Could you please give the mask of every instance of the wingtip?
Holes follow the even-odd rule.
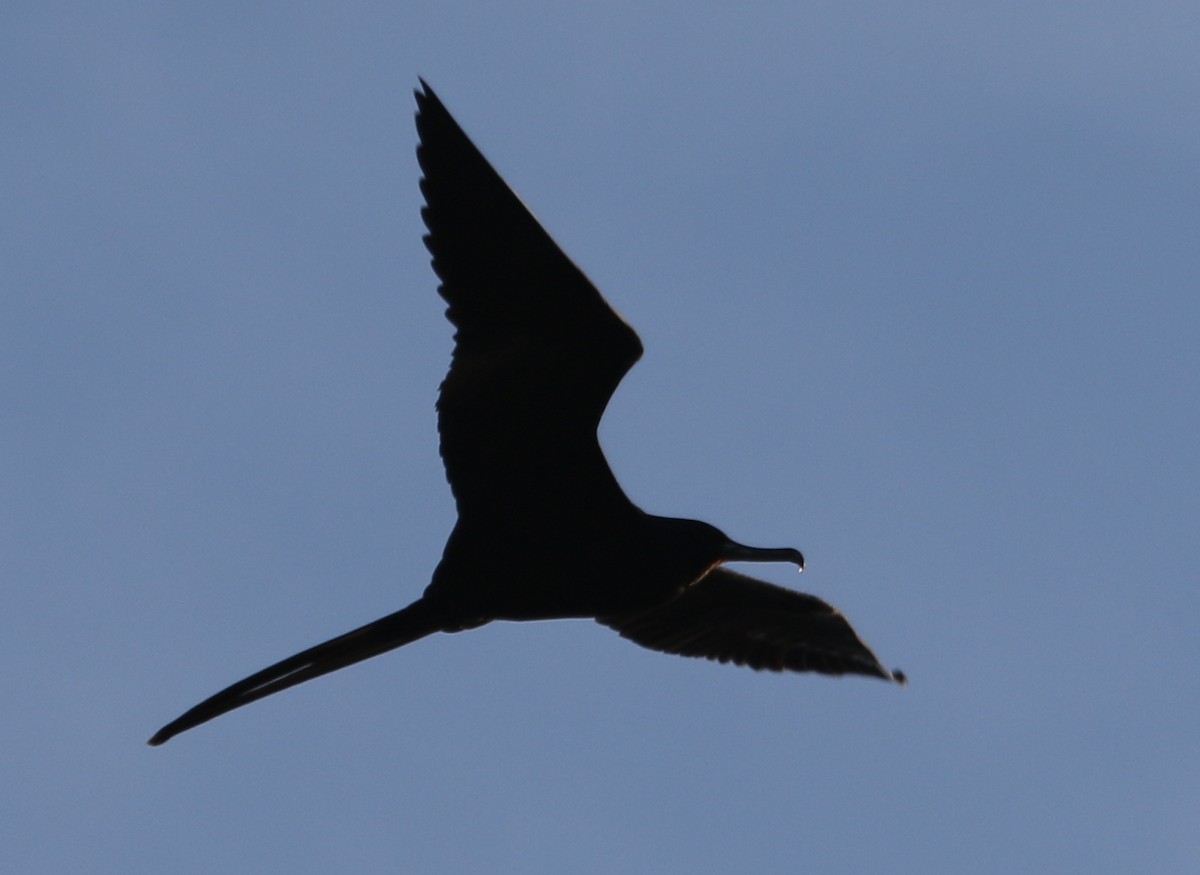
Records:
[[[892,669],[890,672],[890,679],[902,687],[908,685],[908,679],[905,673],[899,669]]]
[[[189,727],[177,725],[181,722],[177,720],[167,724],[158,730],[146,743],[152,747],[159,747]]]
[[[419,105],[423,106],[428,102],[440,103],[440,100],[434,91],[423,77],[418,76],[418,80],[420,87],[413,91]]]

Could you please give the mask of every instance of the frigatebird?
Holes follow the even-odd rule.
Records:
[[[599,421],[615,388],[644,351],[638,336],[561,250],[478,150],[423,79],[416,119],[427,244],[456,335],[451,364],[437,403],[440,450],[459,516],[423,597],[401,610],[274,664],[203,701],[158,731],[148,743],[158,746],[177,734],[265,696],[434,634],[466,630],[497,620],[592,618],[645,648],[768,670],[868,675],[904,684],[903,673],[886,670],[838,610],[817,598],[720,568],[725,562],[788,562],[804,570],[800,551],[742,546],[706,522],[648,515],[627,499],[604,458],[597,436]]]

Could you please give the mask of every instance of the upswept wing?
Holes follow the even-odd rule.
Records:
[[[652,650],[749,666],[756,670],[815,672],[832,675],[859,674],[905,683],[904,674],[885,669],[838,610],[816,597],[777,586],[718,567],[675,600],[645,612],[615,617],[598,618],[598,622],[619,632],[621,636]]]
[[[426,202],[422,215],[429,232],[425,238],[456,335],[452,362],[438,401],[441,453],[461,514],[518,502],[552,510],[566,499],[564,480],[569,474],[577,492],[605,501],[625,501],[599,449],[595,430],[609,399],[622,377],[640,356],[643,348],[635,332],[611,309],[594,286],[563,253],[460,128],[426,83],[417,94],[418,159],[423,172],[421,186]]]

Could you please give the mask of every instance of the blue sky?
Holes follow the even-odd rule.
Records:
[[[1185,3],[948,4],[560,4],[118,4],[9,4],[0,15],[0,294],[2,672],[0,862],[11,872],[409,871],[1055,873],[1195,872],[1200,862],[1200,696],[1196,535],[1200,521],[1200,234],[1200,11]],[[411,90],[424,75],[494,164],[642,337],[648,352],[615,395],[600,433],[618,479],[647,511],[706,519],[745,543],[801,547],[809,570],[752,569],[839,604],[885,662],[909,673],[907,690],[867,680],[768,675],[648,652],[589,622],[507,624],[431,639],[228,715],[154,750],[144,739],[186,707],[256,668],[406,604],[426,586],[454,517],[437,452],[433,407],[452,344],[421,238]]]

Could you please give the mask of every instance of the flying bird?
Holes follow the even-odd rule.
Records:
[[[753,579],[720,567],[726,562],[787,562],[803,571],[804,559],[799,550],[744,547],[705,522],[648,515],[627,499],[605,460],[597,437],[597,427],[614,389],[643,352],[640,339],[561,250],[473,144],[423,79],[416,95],[425,240],[455,334],[452,361],[437,402],[440,451],[459,515],[431,581],[420,598],[401,610],[276,663],[213,695],[159,730],[148,742],[158,746],[177,734],[261,698],[439,632],[457,632],[498,620],[592,618],[645,648],[768,670],[868,675],[904,684],[904,674],[884,668],[839,611],[818,598]]]

